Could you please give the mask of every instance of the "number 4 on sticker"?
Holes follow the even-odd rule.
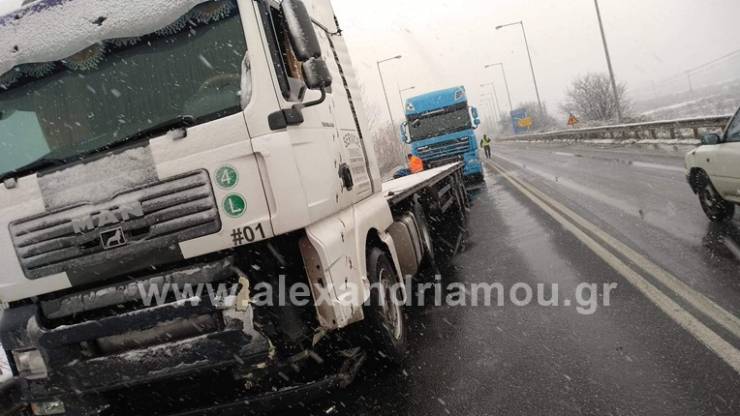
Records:
[[[222,166],[216,173],[216,181],[219,187],[223,189],[233,189],[237,184],[239,180],[239,175],[237,171],[233,167],[229,166]]]

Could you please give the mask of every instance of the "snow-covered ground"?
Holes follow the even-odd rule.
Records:
[[[740,105],[740,80],[733,80],[714,85],[698,88],[691,92],[683,92],[642,101],[635,102],[634,109],[647,119],[655,120],[710,116],[720,114],[733,114]]]

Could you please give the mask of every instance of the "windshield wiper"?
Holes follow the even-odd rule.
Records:
[[[191,115],[180,115],[174,118],[139,131],[138,132],[124,138],[83,153],[74,155],[74,158],[83,159],[88,156],[96,154],[105,151],[120,147],[125,144],[143,139],[153,138],[176,129],[191,127],[197,124],[196,118]]]
[[[34,173],[45,168],[61,166],[65,164],[67,160],[56,158],[51,158],[48,153],[47,155],[28,164],[2,174],[0,174],[0,183],[10,178],[16,178],[24,176],[28,174]]]
[[[62,166],[76,160],[83,159],[91,155],[119,147],[127,143],[147,138],[151,138],[179,128],[190,127],[196,125],[196,118],[190,115],[182,115],[164,122],[145,129],[123,139],[113,142],[92,150],[70,156],[65,158],[55,157],[49,157],[53,152],[35,161],[6,173],[0,174],[0,182],[10,178],[16,178],[40,171],[45,168]]]
[[[121,147],[126,144],[144,139],[153,138],[171,131],[181,128],[191,127],[197,124],[195,117],[188,115],[181,115],[174,118],[139,131],[138,132],[124,138],[91,150],[75,154],[64,160],[66,164],[75,160],[81,160],[93,155],[98,154],[102,152]]]
[[[180,115],[172,119],[142,130],[132,135],[103,147],[103,149],[117,147],[123,144],[146,138],[152,138],[176,129],[195,126],[197,122],[195,117],[191,115]],[[91,153],[96,153],[101,149],[97,149]]]

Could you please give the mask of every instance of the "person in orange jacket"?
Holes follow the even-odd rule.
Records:
[[[424,171],[424,163],[422,159],[412,154],[408,154],[408,158],[409,168],[412,174],[418,173]]]

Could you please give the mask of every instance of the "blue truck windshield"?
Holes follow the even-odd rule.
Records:
[[[96,45],[64,61],[43,64],[44,74],[28,72],[28,65],[13,70],[21,75],[14,82],[7,84],[8,74],[1,78],[0,89],[0,176],[43,158],[66,159],[115,144],[142,131],[185,115],[191,116],[200,123],[240,111],[242,62],[246,53],[246,40],[236,3],[231,0],[221,0],[222,8],[214,9],[219,2],[198,6],[178,23],[145,37],[106,42]],[[210,9],[219,12],[207,14]]]
[[[469,130],[473,128],[471,118],[469,114],[467,104],[461,106],[457,106],[452,110],[419,117],[409,117],[409,127],[410,137],[412,141],[418,141],[447,134],[465,130]]]

